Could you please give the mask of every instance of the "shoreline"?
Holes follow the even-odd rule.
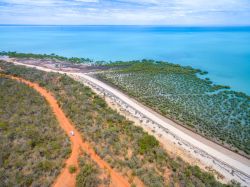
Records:
[[[145,59],[144,57],[133,58],[129,59],[124,58],[122,59],[105,59],[96,58],[85,56],[79,56],[73,55],[65,57],[63,53],[58,55],[54,53],[49,54],[49,53],[42,54],[38,52],[32,52],[30,53],[26,52],[6,51],[2,50],[4,51],[0,51],[0,57],[3,56],[8,56],[11,58],[32,58],[37,59],[41,58],[44,60],[48,59],[52,60],[64,60],[70,62],[75,65],[79,65],[83,64],[85,65],[89,64],[94,65],[106,65],[114,63],[120,63],[120,62],[124,63],[128,62],[148,60],[157,62],[158,61],[166,63],[172,64],[183,67],[183,68],[190,67],[194,70],[197,70],[202,72],[206,72],[207,73],[200,76],[198,77],[202,79],[202,76],[206,77],[212,80],[213,83],[217,85],[227,86],[230,87],[230,90],[235,92],[242,93],[250,97],[250,91],[245,89],[247,86],[242,87],[243,89],[238,88],[224,81],[222,77],[216,78],[216,77],[211,70],[211,69],[204,67],[194,65],[196,64],[183,63],[167,59],[161,59],[150,57]]]
[[[222,171],[221,170],[224,171],[224,175],[225,173],[228,173],[228,175],[227,176],[225,176],[226,178],[235,178],[235,175],[238,175],[237,172],[235,173],[234,169],[230,171],[230,169],[228,170],[228,169],[226,165],[220,165],[221,163],[218,165],[218,163],[213,163],[217,161],[221,162],[220,160],[216,158],[215,159],[212,157],[212,159],[213,161],[211,162],[211,158],[210,158],[210,162],[207,161],[204,161],[206,165],[218,165],[218,167],[216,168],[216,170]],[[18,63],[18,62],[13,62],[14,64],[26,66],[36,68],[44,71],[54,71],[54,72],[65,73],[69,75],[78,75],[78,73],[72,73],[72,72],[63,72],[64,71],[52,70],[44,67],[36,66],[36,65],[28,65],[28,64]],[[243,167],[243,170],[246,170],[247,171],[246,173],[250,173],[249,160],[247,162],[244,161],[242,162],[234,160],[233,160],[237,162],[232,165],[235,165],[236,164],[238,166],[237,163],[239,163],[240,165],[244,165],[247,164],[248,166],[246,166]],[[177,141],[175,141],[176,143],[175,143],[177,147],[191,146],[182,142],[181,139],[178,140],[178,136],[177,135],[174,135],[176,139],[177,138]],[[201,155],[205,154],[203,152],[195,152],[195,151],[192,151],[193,152],[193,156],[197,158],[198,157],[198,159],[205,160],[205,158],[202,156],[196,156],[200,154]],[[149,110],[152,115],[156,116],[158,118],[161,117],[162,119],[159,120],[163,120],[164,123],[171,123],[169,121],[165,121],[163,120],[163,116],[160,116],[159,114],[155,114],[155,112]],[[139,107],[142,107],[147,108],[145,106],[140,103],[139,103],[132,98],[129,97],[128,95],[127,98],[129,98],[130,101],[132,101],[133,103],[140,104]],[[154,125],[151,125],[151,129],[153,126],[156,125],[153,129],[155,129],[155,131],[163,134],[162,129],[159,129],[155,123]],[[89,79],[90,77],[88,75],[85,74],[81,74],[81,77]],[[246,183],[244,184],[249,185],[250,184],[250,177],[249,177],[249,181],[248,180],[246,180]],[[229,160],[226,159],[226,162],[230,161],[232,155],[236,154],[235,152],[234,154],[230,155]],[[199,141],[203,141],[202,143],[204,144],[204,138],[201,137],[201,138],[198,142],[199,143]],[[212,144],[209,145],[210,147],[216,148],[216,146]],[[219,148],[219,150],[217,150],[217,153],[218,151],[221,152],[221,146],[220,147],[217,147],[217,149]],[[169,136],[170,132],[167,133],[167,135],[165,135],[167,137],[167,135]],[[240,160],[239,158],[241,157],[237,154],[239,157],[237,160]],[[238,176],[240,178],[243,177],[241,175]],[[225,155],[225,153],[222,152],[222,155]],[[171,139],[171,137],[168,137],[168,139]],[[229,165],[229,168],[233,168]],[[122,93],[118,93],[125,95],[125,94]],[[148,124],[141,124],[144,125],[144,126]],[[233,171],[233,173],[230,173],[230,172]],[[144,122],[144,118],[142,122]],[[228,157],[226,154],[226,158]],[[102,83],[102,84],[105,84],[105,83]],[[169,124],[169,125],[172,125],[172,124]],[[187,132],[184,132],[184,134]],[[180,134],[177,133],[180,136]],[[199,146],[196,146],[196,147],[199,147]],[[225,170],[228,170],[227,172]],[[241,158],[242,159],[244,160],[243,158]],[[158,117],[157,115],[159,115]],[[156,136],[156,134],[154,134]],[[196,134],[196,136],[198,135]],[[180,144],[182,144],[181,146]],[[223,159],[223,157],[221,159]],[[244,162],[246,163],[244,164]],[[231,177],[230,175],[232,175]],[[244,178],[242,178],[244,180]],[[161,141],[162,144],[162,141]],[[196,144],[199,145],[199,144]],[[219,145],[216,145],[219,146]],[[188,131],[188,130],[186,129]],[[244,168],[245,167],[245,169]],[[237,178],[237,176],[236,177]],[[247,178],[248,179],[248,177]]]

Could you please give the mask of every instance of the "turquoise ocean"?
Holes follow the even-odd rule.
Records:
[[[250,27],[178,27],[156,26],[36,26],[0,25],[0,51],[12,51],[32,53],[53,53],[64,56],[71,57],[73,56],[78,57],[90,58],[94,60],[107,60],[105,61],[151,59],[158,60],[162,60],[187,66],[198,68],[209,72],[208,76],[214,83],[232,86],[233,90],[244,92],[250,95]]]

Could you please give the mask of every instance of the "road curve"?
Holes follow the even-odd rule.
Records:
[[[37,91],[41,95],[45,98],[51,108],[57,119],[61,127],[67,134],[70,138],[72,150],[70,157],[66,160],[66,165],[63,169],[60,174],[55,181],[53,185],[55,187],[74,187],[76,183],[76,174],[70,174],[68,168],[72,165],[76,166],[79,172],[78,164],[78,160],[80,153],[80,148],[89,155],[92,160],[97,163],[100,168],[108,171],[111,177],[111,182],[112,180],[111,186],[116,187],[116,186],[123,187],[129,187],[130,185],[127,180],[118,173],[111,168],[109,164],[100,158],[90,146],[87,142],[84,142],[80,133],[76,130],[74,126],[66,116],[58,104],[57,101],[52,94],[42,87],[35,83],[29,81],[22,78],[8,75],[0,74],[2,76],[18,81],[27,85],[31,87]],[[74,132],[74,136],[69,136],[69,132],[73,130]]]

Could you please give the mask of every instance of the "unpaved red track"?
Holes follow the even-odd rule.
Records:
[[[78,158],[80,154],[80,148],[89,155],[90,155],[91,159],[97,163],[99,167],[108,171],[111,177],[112,181],[112,186],[119,187],[127,187],[131,185],[118,173],[111,168],[108,163],[101,159],[94,151],[87,142],[84,142],[80,134],[71,123],[69,119],[65,115],[52,94],[37,84],[26,80],[21,78],[8,75],[1,75],[6,77],[23,83],[31,87],[41,94],[45,98],[49,104],[55,115],[60,125],[65,132],[69,135],[69,132],[73,130],[74,132],[74,136],[69,136],[72,144],[72,152],[70,156],[67,160],[64,168],[53,184],[54,187],[74,187],[76,183],[76,174],[70,174],[67,168],[71,165],[75,165],[78,169]]]

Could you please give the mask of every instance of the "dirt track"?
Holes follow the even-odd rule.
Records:
[[[62,110],[57,103],[57,101],[51,93],[37,84],[24,79],[8,75],[2,75],[11,79],[16,80],[25,84],[31,87],[41,94],[47,101],[54,113],[62,129],[69,135],[69,132],[73,130],[74,132],[74,136],[69,136],[72,144],[72,152],[70,156],[67,160],[63,169],[60,174],[55,181],[53,185],[55,187],[71,187],[75,186],[76,182],[76,174],[70,174],[68,168],[71,164],[72,165],[76,166],[79,172],[78,163],[78,158],[80,154],[80,148],[89,155],[93,161],[95,161],[101,169],[104,169],[108,171],[111,177],[111,182],[112,180],[111,186],[127,187],[131,185],[118,173],[111,168],[108,163],[101,159],[94,151],[87,142],[84,142],[79,132],[75,128],[73,124],[70,121],[65,115]]]

